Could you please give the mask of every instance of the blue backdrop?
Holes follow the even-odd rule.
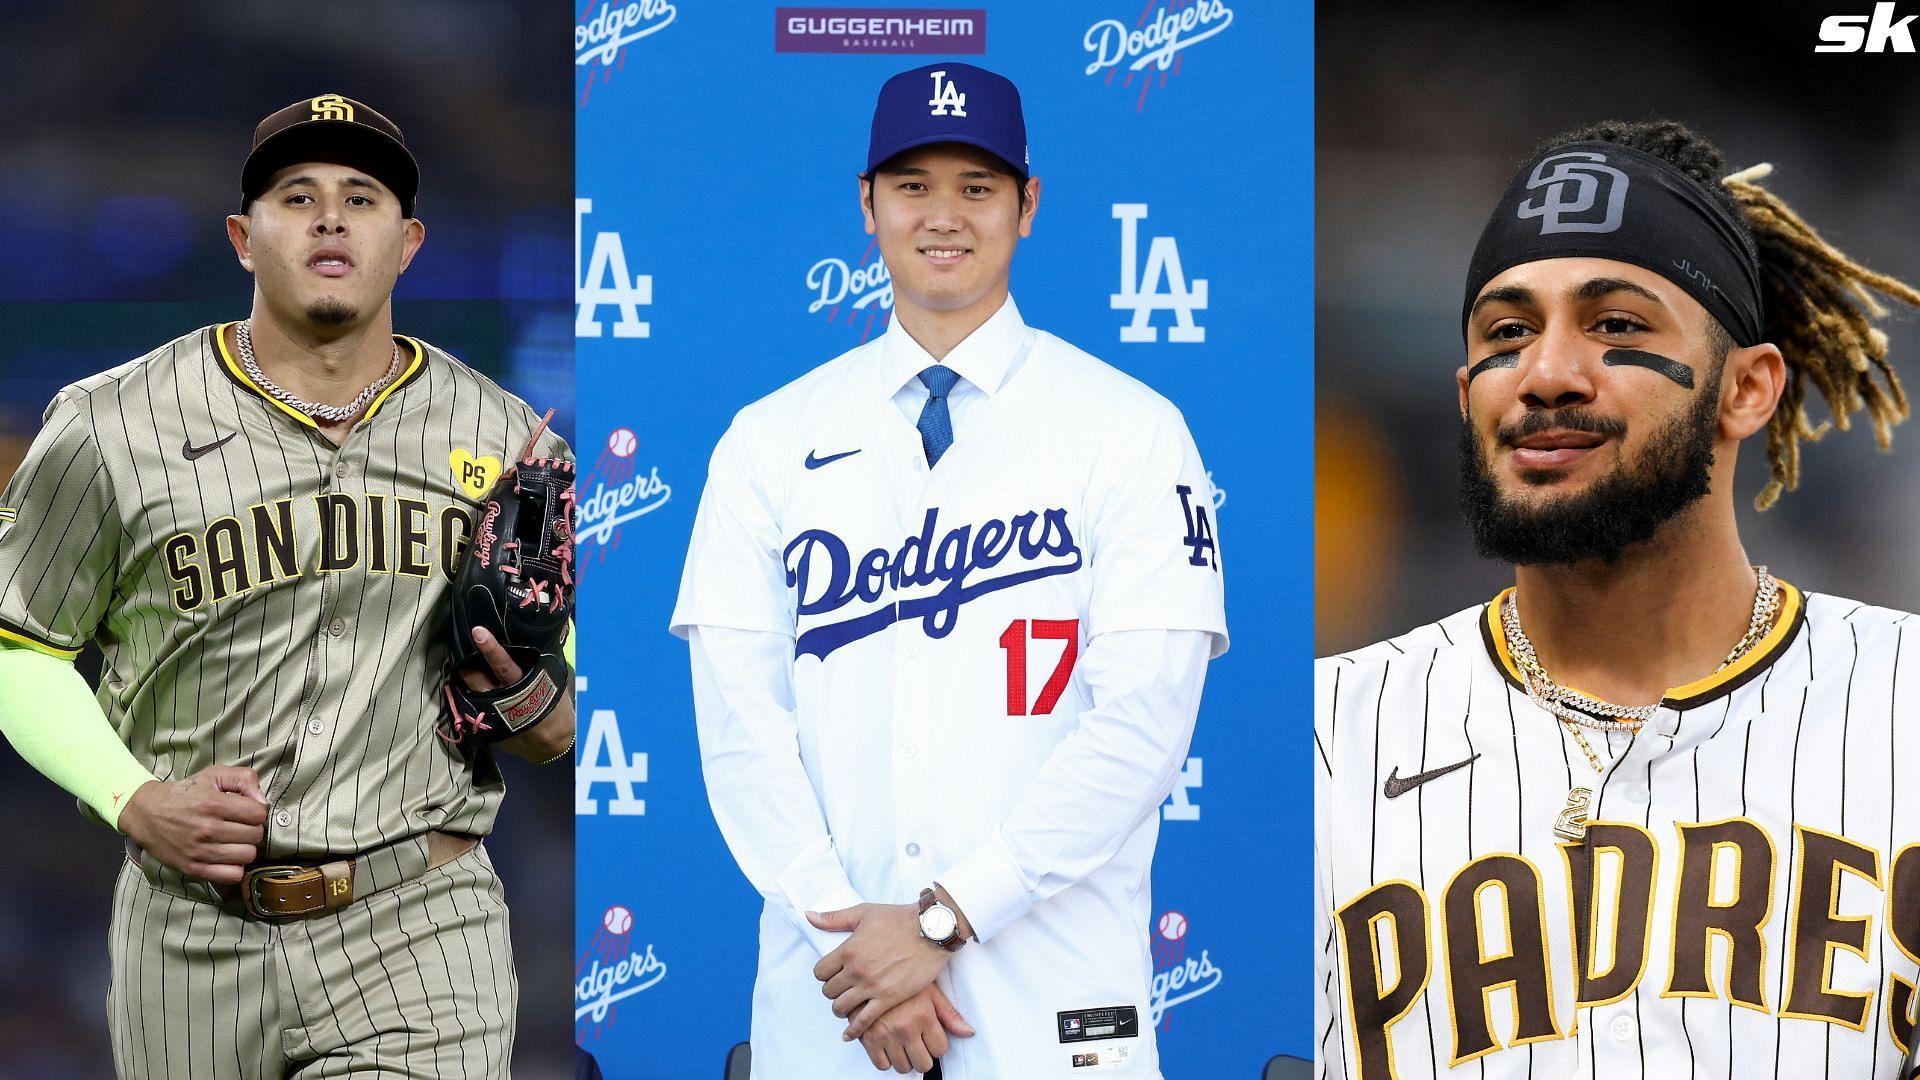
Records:
[[[1189,762],[1164,817],[1154,876],[1156,1016],[1169,1078],[1253,1078],[1273,1053],[1310,1054],[1309,536],[1311,358],[1311,7],[1224,0],[1079,0],[938,9],[828,9],[710,0],[593,3],[576,11],[576,334],[579,395],[582,728],[577,768],[576,1036],[615,1080],[715,1076],[729,1046],[747,1037],[759,903],[713,826],[700,776],[685,647],[665,631],[710,451],[736,409],[885,329],[893,297],[855,202],[873,99],[887,75],[948,55],[1002,71],[1021,86],[1042,198],[1034,232],[1014,260],[1013,291],[1027,320],[1125,369],[1180,405],[1215,479],[1233,651],[1213,665]],[[832,23],[846,15],[893,17],[891,24]]]

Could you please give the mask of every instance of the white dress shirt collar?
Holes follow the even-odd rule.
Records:
[[[1033,333],[1023,320],[1010,294],[997,311],[963,340],[942,360],[935,360],[894,318],[882,339],[880,352],[882,393],[890,397],[910,382],[919,389],[918,374],[936,362],[953,370],[966,382],[991,397],[1005,384],[1016,359],[1024,355]]]

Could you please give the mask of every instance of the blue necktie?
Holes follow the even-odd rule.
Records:
[[[937,364],[920,371],[918,378],[928,390],[930,395],[919,417],[917,427],[922,436],[924,449],[930,467],[934,466],[953,442],[953,433],[946,399],[958,379],[958,374],[950,368]]]

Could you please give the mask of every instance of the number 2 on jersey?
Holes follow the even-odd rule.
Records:
[[[1067,687],[1078,652],[1078,620],[1031,620],[1031,636],[1034,640],[1053,639],[1063,642],[1063,652],[1029,711],[1026,700],[1027,688],[1027,667],[1026,652],[1029,635],[1029,620],[1015,618],[999,637],[1000,647],[1007,652],[1007,704],[1009,716],[1049,715]]]

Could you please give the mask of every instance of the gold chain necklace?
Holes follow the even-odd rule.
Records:
[[[1501,617],[1509,652],[1524,675],[1530,699],[1559,720],[1573,738],[1598,776],[1606,769],[1580,729],[1586,727],[1604,731],[1624,731],[1634,735],[1658,710],[1660,702],[1639,706],[1623,706],[1562,686],[1546,672],[1518,620],[1516,595],[1510,592],[1502,606]],[[1763,566],[1753,566],[1757,589],[1747,631],[1715,670],[1724,670],[1751,650],[1771,628],[1780,608],[1779,584]],[[1554,823],[1554,834],[1570,841],[1583,841],[1591,817],[1592,787],[1573,786]]]

